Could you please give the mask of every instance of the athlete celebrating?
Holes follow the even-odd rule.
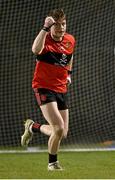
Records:
[[[36,99],[44,117],[49,125],[41,125],[37,123],[30,119],[27,119],[25,123],[25,131],[21,138],[21,142],[22,146],[27,146],[32,138],[34,133],[39,131],[49,136],[48,145],[49,161],[48,166],[48,170],[63,170],[59,163],[57,159],[58,150],[59,150],[60,143],[63,137],[67,137],[68,128],[69,120],[69,116],[67,98],[67,84],[72,82],[70,76],[72,71],[73,53],[75,44],[75,40],[73,36],[67,33],[66,32],[66,17],[62,9],[53,10],[45,20],[44,25],[42,29],[37,36],[34,41],[32,48],[33,53],[37,55],[35,71],[32,83],[32,87],[35,93]]]

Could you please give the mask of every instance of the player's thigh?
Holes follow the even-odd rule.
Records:
[[[69,120],[69,110],[67,109],[65,110],[60,110],[60,113],[63,119],[64,125],[64,136],[66,137],[68,132]]]
[[[63,119],[65,127],[68,127],[69,121],[69,110],[67,109],[65,110],[61,110],[59,111]]]
[[[49,124],[53,126],[56,125],[57,125],[61,128],[64,128],[64,124],[63,119],[59,111],[57,106],[57,102],[49,102],[51,103],[47,103],[45,104],[40,106],[41,112],[42,110],[43,115]]]

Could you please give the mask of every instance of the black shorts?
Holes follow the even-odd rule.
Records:
[[[38,105],[41,106],[39,105],[43,105],[50,102],[57,102],[57,105],[59,110],[63,110],[68,109],[67,97],[67,93],[58,93],[48,89],[42,88],[38,89],[34,89],[34,91]]]

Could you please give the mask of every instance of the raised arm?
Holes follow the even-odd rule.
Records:
[[[35,39],[32,46],[32,52],[35,54],[40,54],[42,51],[44,47],[46,37],[47,33],[46,31],[42,30],[41,30]]]
[[[35,39],[32,46],[32,52],[35,54],[40,54],[42,51],[44,47],[46,36],[51,27],[55,22],[53,18],[51,17],[46,17],[43,28],[39,33]]]

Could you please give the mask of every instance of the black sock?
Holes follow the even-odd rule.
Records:
[[[49,154],[49,163],[56,162],[57,160],[57,154],[53,155],[54,154]]]
[[[34,132],[40,132],[40,126],[42,126],[38,123],[34,123],[32,126],[32,132],[36,133]]]

